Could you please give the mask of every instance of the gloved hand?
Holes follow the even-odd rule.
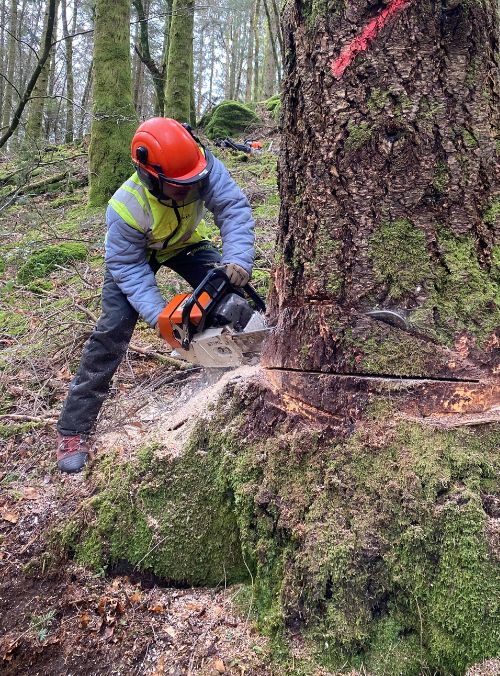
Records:
[[[227,276],[231,284],[238,287],[243,287],[248,283],[250,279],[250,275],[244,268],[239,265],[235,263],[228,263],[230,264],[220,265],[221,269],[223,269]]]

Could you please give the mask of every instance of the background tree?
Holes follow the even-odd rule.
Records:
[[[105,0],[97,0],[94,28],[93,89],[93,113],[90,152],[90,185],[89,200],[92,205],[104,204],[114,191],[130,172],[130,141],[137,124],[132,99],[130,52],[130,3],[126,0],[110,3]]]
[[[165,116],[174,118],[179,121],[191,121],[191,111],[192,93],[194,86],[192,79],[193,67],[193,38],[194,16],[194,0],[174,0],[173,4],[172,15],[169,32],[169,45],[167,69],[167,77],[165,93],[165,106],[164,110]]]
[[[18,18],[17,13],[17,0],[11,0],[10,7],[8,30],[5,31],[7,37],[5,38],[6,44],[4,65],[6,75],[2,79],[4,82],[4,94],[2,112],[2,128],[7,128],[10,122],[12,113],[12,104],[14,92],[14,78],[16,54],[16,42],[17,22]]]
[[[43,137],[43,114],[45,105],[51,70],[52,70],[51,63],[54,53],[52,48],[51,54],[43,67],[32,92],[26,128],[25,144],[29,147],[34,143],[38,143]],[[45,6],[45,10],[42,37],[42,44],[47,40],[57,39],[57,21],[51,22],[51,5],[50,0],[48,0]],[[56,0],[55,7],[55,15],[57,15],[59,0]]]

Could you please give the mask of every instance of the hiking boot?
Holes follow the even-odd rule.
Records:
[[[57,463],[60,471],[68,473],[75,473],[81,471],[89,459],[90,455],[90,451],[87,442],[83,439],[81,435],[65,436],[58,432],[57,435]]]

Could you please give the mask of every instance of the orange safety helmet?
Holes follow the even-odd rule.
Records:
[[[158,199],[170,199],[181,205],[188,204],[200,198],[200,190],[206,183],[213,164],[213,157],[193,133],[190,126],[169,118],[156,117],[145,121],[138,128],[132,140],[132,160],[142,183]]]

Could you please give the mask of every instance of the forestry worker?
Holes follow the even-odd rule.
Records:
[[[79,368],[72,382],[57,425],[57,462],[61,472],[80,472],[89,458],[88,438],[110,386],[110,382],[126,351],[139,315],[152,327],[156,326],[160,314],[166,305],[155,280],[155,274],[162,265],[166,265],[180,275],[195,289],[213,266],[222,266],[232,284],[243,287],[250,279],[254,256],[254,224],[249,203],[222,163],[207,150],[193,134],[188,126],[167,118],[153,118],[140,125],[132,140],[132,159],[137,171],[113,194],[106,211],[107,233],[105,244],[105,274],[102,295],[102,314],[84,349]],[[222,256],[207,238],[203,214],[205,206],[211,211],[222,235]]]

